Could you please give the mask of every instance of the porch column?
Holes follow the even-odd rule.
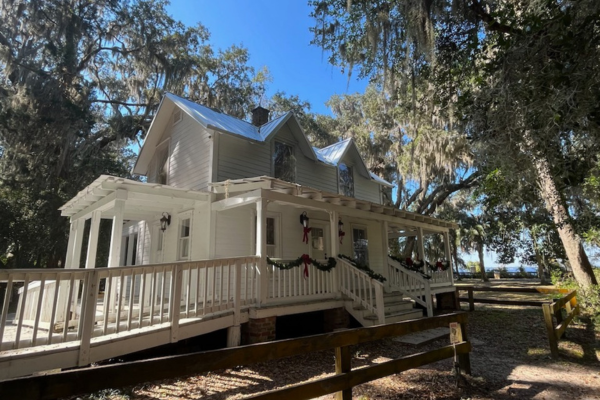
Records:
[[[331,255],[329,256],[336,258],[339,253],[339,236],[338,231],[339,213],[336,211],[329,212],[330,222],[330,247]],[[332,276],[332,289],[336,296],[340,295],[339,291],[340,277],[339,272],[341,268],[334,268]]]
[[[453,270],[451,255],[450,240],[448,231],[447,231],[443,233],[444,247],[445,257],[449,264],[450,273],[452,285],[454,285]]]
[[[72,247],[68,249],[66,258],[65,263],[65,268],[79,268],[79,263],[80,263],[84,229],[85,225],[85,218],[80,218],[76,220],[71,222],[71,227],[75,231],[71,230],[69,239],[69,243],[71,246],[71,236],[73,236],[73,240]]]
[[[383,267],[382,274],[386,279],[385,287],[389,289],[390,285],[390,282],[388,256],[389,251],[388,250],[389,243],[388,230],[388,222],[384,220],[385,221],[381,221],[381,226],[382,232],[381,230],[382,240],[382,261]]]
[[[116,200],[114,208],[115,215],[113,217],[111,234],[110,249],[108,261],[108,267],[117,267],[120,265],[121,247],[122,240],[123,222],[123,214],[124,210],[125,202],[124,200]]]
[[[417,227],[417,246],[419,258],[420,261],[423,261],[423,273],[427,273],[427,267],[425,261],[425,256],[424,239],[423,230],[421,227]]]
[[[267,251],[266,250],[266,222],[267,200],[261,198],[257,201],[256,206],[257,215],[256,222],[256,255],[260,257],[259,266],[259,271],[260,275],[258,292],[259,294],[259,303],[262,304],[266,303],[268,295],[268,285],[269,281],[266,260]]]
[[[94,211],[92,214],[90,229],[86,262],[85,269],[94,269],[95,267],[97,250],[99,233],[99,228],[101,217],[101,211]]]

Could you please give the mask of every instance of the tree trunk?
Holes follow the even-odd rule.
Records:
[[[541,195],[545,203],[547,210],[553,218],[555,224],[564,247],[575,278],[579,285],[583,287],[588,287],[598,283],[593,273],[592,267],[586,254],[580,237],[576,232],[571,221],[566,204],[555,183],[553,178],[548,160],[543,156],[534,156],[533,162],[537,175],[538,181],[541,191]],[[527,130],[524,135],[525,140],[530,153],[533,154],[533,141]]]
[[[482,280],[485,282],[489,281],[488,280],[485,269],[484,262],[484,247],[482,243],[478,243],[477,248],[478,253],[479,257],[480,269],[482,277]]]
[[[539,249],[537,242],[538,239],[533,231],[531,231],[532,241],[534,251],[538,268],[538,277],[540,280],[540,284],[544,285],[548,283],[545,277],[544,270],[546,266],[545,260]]]
[[[411,237],[407,237],[404,248],[403,253],[403,257],[405,258],[410,257],[412,258],[416,241],[416,237],[414,236],[409,236]]]

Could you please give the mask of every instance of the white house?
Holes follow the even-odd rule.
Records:
[[[0,281],[25,282],[14,324],[34,327],[31,336],[1,342],[7,316],[0,318],[0,350],[7,350],[80,341],[75,354],[45,366],[75,366],[227,327],[230,345],[240,344],[241,326],[249,326],[250,341],[274,339],[272,329],[254,321],[272,321],[278,316],[318,310],[345,310],[364,325],[391,322],[433,314],[433,294],[454,293],[452,268],[436,270],[425,267],[421,274],[388,257],[388,239],[404,236],[417,236],[419,259],[424,259],[423,235],[443,235],[446,258],[450,259],[448,231],[456,224],[384,206],[384,194],[391,192],[392,185],[369,171],[354,142],[348,139],[322,149],[312,147],[293,113],[288,113],[269,121],[268,111],[260,107],[253,110],[253,123],[246,122],[168,93],[162,100],[132,172],[146,176],[146,183],[109,176],[101,176],[59,210],[72,221],[65,269],[34,277],[0,272]],[[95,264],[100,219],[113,220],[108,266]],[[86,250],[83,245],[85,220],[91,220]],[[28,369],[24,366],[16,367],[13,359],[11,376]],[[78,267],[83,250],[86,254],[85,270]],[[371,272],[357,268],[352,260],[369,266]],[[104,293],[98,294],[97,286],[104,286]],[[384,283],[370,276],[385,277]],[[3,363],[0,351],[0,378]]]

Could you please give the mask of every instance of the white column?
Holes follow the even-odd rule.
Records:
[[[329,213],[330,221],[330,247],[331,255],[329,256],[336,258],[339,253],[339,230],[338,226],[339,218],[339,213],[336,211],[332,211]],[[333,291],[336,295],[342,295],[339,292],[340,274],[339,276],[340,267],[338,267],[333,269],[332,274],[332,281]]]
[[[86,269],[91,269],[95,268],[97,249],[99,233],[99,228],[101,217],[101,211],[93,211],[92,215],[89,236],[87,256],[86,259]]]
[[[256,255],[261,257],[259,264],[259,271],[260,275],[259,286],[259,298],[260,304],[266,303],[268,292],[268,274],[266,260],[267,251],[266,250],[266,221],[267,201],[263,199],[258,199],[256,207],[257,212],[256,227]]]
[[[421,227],[417,227],[417,246],[419,258],[424,263],[423,266],[423,273],[427,273],[427,267],[425,263],[425,256],[424,239],[423,230]]]
[[[65,257],[65,263],[63,266],[65,269],[70,267],[72,263],[72,256],[74,245],[75,239],[75,235],[77,230],[76,225],[76,221],[71,220],[70,223],[69,235],[68,240],[68,245]]]
[[[85,218],[78,218],[74,223],[75,231],[71,233],[74,236],[73,241],[73,245],[71,251],[67,253],[66,262],[65,268],[79,268],[81,256],[84,229],[85,225]]]
[[[112,225],[111,236],[110,249],[108,263],[108,267],[117,267],[120,265],[121,247],[122,240],[123,222],[123,214],[124,210],[125,202],[124,200],[116,200],[114,209],[115,215],[113,216]]]
[[[452,284],[454,284],[454,280],[453,275],[454,277],[453,268],[451,254],[450,242],[449,231],[448,233],[447,231],[443,233],[444,247],[445,257],[448,262]]]
[[[388,256],[389,251],[388,250],[389,241],[388,232],[388,221],[381,221],[382,248],[382,275],[386,278],[385,287],[389,289],[390,285],[390,282]]]

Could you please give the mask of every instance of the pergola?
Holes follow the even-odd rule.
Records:
[[[213,195],[209,193],[177,188],[170,186],[152,183],[146,183],[112,176],[102,175],[91,184],[81,191],[72,199],[60,208],[61,215],[70,217],[70,230],[65,268],[77,268],[81,255],[85,221],[91,219],[85,268],[95,268],[95,264],[98,242],[100,219],[112,219],[111,239],[108,266],[113,267],[119,266],[121,253],[121,240],[123,232],[123,223],[130,220],[143,220],[150,221],[160,219],[163,213],[175,214],[179,211],[193,207],[200,202],[210,202]]]

